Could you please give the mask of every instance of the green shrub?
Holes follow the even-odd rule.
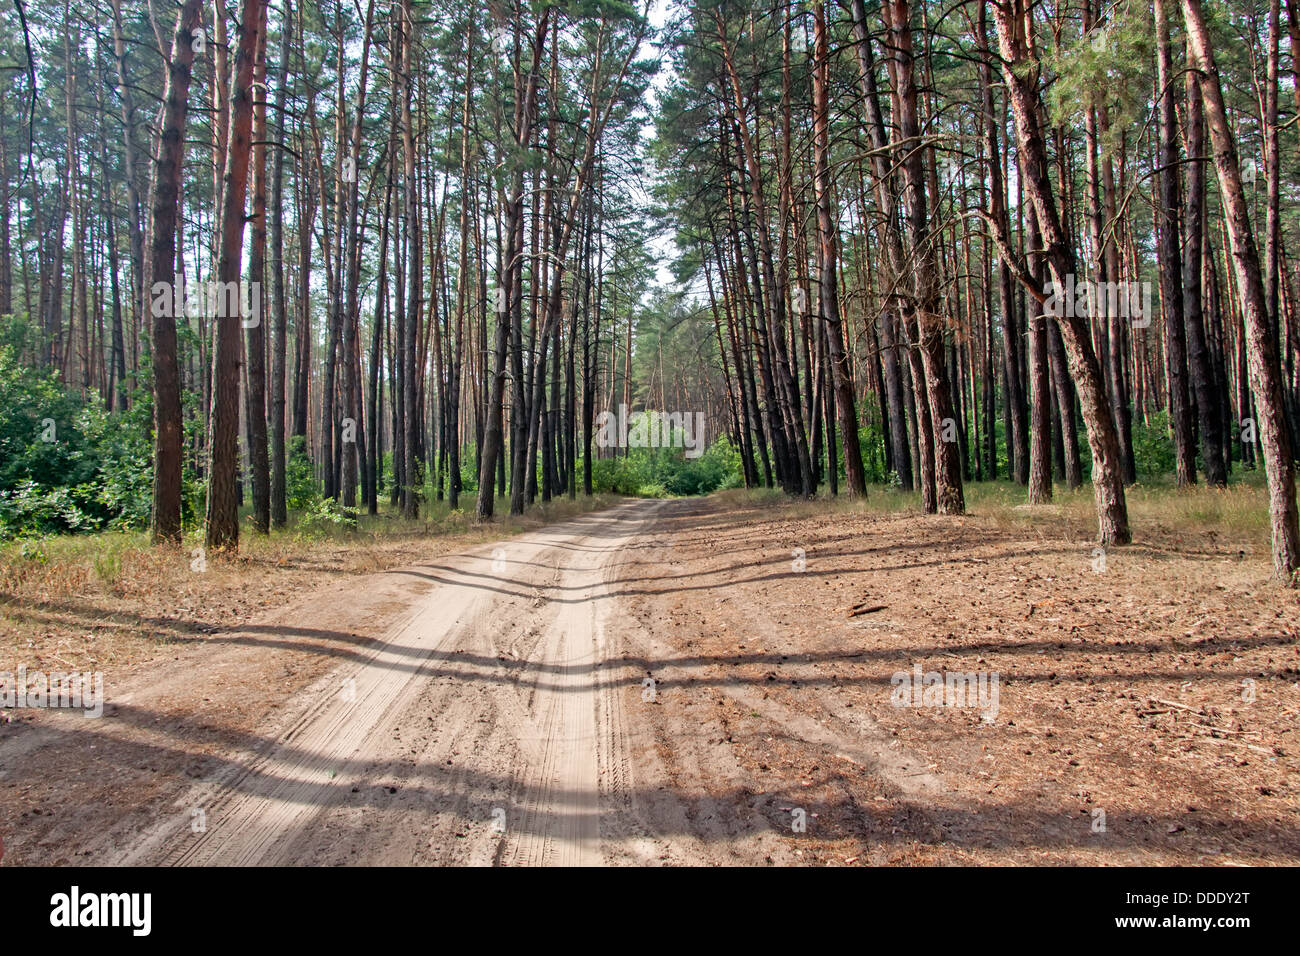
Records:
[[[697,458],[687,458],[681,448],[633,448],[628,455],[594,459],[592,465],[593,490],[599,494],[616,494],[647,497],[685,496],[706,494],[724,487],[739,487],[743,482],[739,453],[724,436]]]
[[[1149,479],[1169,475],[1174,472],[1176,462],[1168,415],[1162,410],[1149,416],[1149,421],[1145,424],[1135,420],[1132,425],[1133,455],[1139,478]]]
[[[146,391],[137,389],[132,406],[128,410],[110,416],[94,405],[83,410],[81,424],[92,447],[98,463],[98,502],[110,518],[108,526],[123,529],[147,527],[151,516],[153,472],[152,421],[152,395]]]
[[[29,324],[9,317],[0,317],[0,538],[94,531],[110,527],[144,527],[149,521],[152,496],[152,407],[148,388],[137,387],[129,410],[106,413],[97,395],[84,400],[75,392],[61,387],[55,370],[35,368],[22,358],[35,352],[35,333]]]
[[[315,477],[313,467],[307,453],[305,436],[297,435],[292,437],[286,450],[286,462],[285,475],[287,508],[296,511],[303,511],[311,508],[320,499],[322,489]]]
[[[299,537],[308,540],[318,540],[329,537],[338,532],[356,528],[358,509],[342,507],[336,500],[318,497],[307,504],[297,519],[295,530]]]
[[[43,488],[30,479],[23,479],[12,489],[0,490],[0,539],[24,536],[42,536],[74,532],[93,532],[103,527],[104,521],[98,510],[93,486],[85,484],[74,487]]]

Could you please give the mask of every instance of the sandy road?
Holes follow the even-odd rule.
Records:
[[[193,809],[144,835],[116,862],[188,865],[260,865],[306,863],[433,863],[597,864],[605,861],[601,829],[602,800],[630,786],[622,697],[640,693],[637,675],[608,661],[605,627],[614,598],[607,587],[629,545],[662,505],[640,500],[411,570],[433,584],[411,612],[366,652],[299,694],[300,717],[272,746],[225,763],[218,774],[194,786],[184,802]]]
[[[1295,862],[1294,750],[1284,748],[1294,671],[1294,617],[1280,618],[1272,591],[1242,599],[1256,578],[1228,555],[1214,573],[1241,586],[1216,590],[1223,636],[1188,642],[1206,602],[1184,611],[1187,565],[1170,565],[1144,602],[1115,603],[1083,560],[1063,571],[1069,541],[1040,543],[966,519],[922,525],[910,516],[793,515],[787,509],[694,500],[631,501],[492,545],[428,556],[403,569],[341,576],[203,638],[186,641],[107,687],[103,721],[65,710],[33,711],[0,726],[0,823],[11,864],[495,864],[874,865],[990,862]],[[968,709],[893,706],[893,675],[918,663],[966,672],[988,668],[1005,680],[996,723]],[[1251,745],[1206,739],[1168,748],[1181,716],[1153,721],[1133,694],[1218,706],[1246,675],[1272,675],[1272,694],[1232,716]],[[1029,579],[1032,597],[1061,606],[1031,619],[1021,612]],[[1105,808],[1112,827],[1104,841],[1090,827],[1092,807]],[[795,545],[817,557],[803,572],[789,562]],[[1168,606],[1170,623],[1152,630],[1150,607]],[[1274,747],[1277,760],[1255,760],[1259,747]],[[880,614],[849,614],[867,600]]]
[[[111,689],[103,722],[54,711],[0,738],[0,785],[24,806],[11,819],[23,859],[118,865],[726,865],[858,858],[862,827],[940,838],[924,811],[944,787],[900,741],[861,709],[826,711],[826,688],[778,693],[779,680],[804,681],[803,663],[771,650],[787,638],[762,591],[735,604],[724,574],[786,580],[789,551],[755,539],[753,559],[738,563],[692,502],[639,500],[393,571],[356,575],[306,593],[261,619],[242,622]],[[793,808],[803,808],[820,832],[839,810],[844,821],[831,850],[791,826]],[[36,756],[61,769],[54,787],[7,771]],[[859,651],[845,645],[829,658],[833,665]],[[826,628],[825,615],[803,612],[803,619]],[[705,653],[702,641],[728,640]]]

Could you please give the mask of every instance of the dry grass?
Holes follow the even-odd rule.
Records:
[[[1220,490],[1200,485],[1182,491],[1167,483],[1133,485],[1125,491],[1134,543],[1172,547],[1195,538],[1199,547],[1267,559],[1271,552],[1267,494],[1262,475],[1251,473]],[[1001,530],[1011,530],[1083,543],[1095,540],[1097,531],[1095,500],[1089,483],[1071,491],[1058,483],[1051,504],[1028,505],[1025,490],[1007,481],[966,484],[967,518]],[[728,490],[715,496],[727,507],[781,505],[793,519],[829,514],[922,514],[920,494],[891,488],[871,487],[865,500],[821,497],[806,501],[787,499],[778,489]]]

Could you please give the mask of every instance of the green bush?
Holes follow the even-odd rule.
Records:
[[[472,446],[461,451],[460,471],[461,475],[461,495],[468,493],[477,494],[478,488],[478,477],[476,466],[475,450]]]
[[[152,395],[146,391],[137,389],[131,409],[110,416],[97,406],[88,406],[83,412],[82,425],[98,462],[98,485],[97,500],[107,514],[112,516],[109,526],[122,529],[147,527],[151,516],[153,472],[152,421]]]
[[[95,531],[103,527],[104,519],[98,513],[93,486],[84,484],[71,488],[65,487],[46,489],[27,478],[11,489],[0,490],[0,539]]]
[[[743,482],[739,453],[724,436],[697,458],[687,458],[680,448],[634,448],[626,455],[593,460],[593,490],[599,494],[617,494],[648,497],[685,496],[706,494],[724,487],[737,487]]]
[[[354,508],[344,508],[335,500],[318,497],[308,503],[298,518],[294,528],[298,536],[307,540],[319,540],[330,536],[338,532],[355,528],[359,512]]]
[[[613,494],[634,495],[638,494],[641,486],[641,480],[634,472],[634,467],[630,458],[620,456],[611,458],[597,458],[592,461],[592,476],[593,490],[599,494]]]
[[[322,490],[314,475],[314,470],[306,449],[306,439],[300,435],[292,436],[286,451],[285,481],[287,508],[296,511],[303,511],[312,507],[320,499]]]
[[[1168,415],[1162,410],[1150,415],[1147,424],[1135,420],[1132,425],[1132,435],[1133,455],[1139,478],[1149,479],[1169,475],[1174,473],[1176,462]]]
[[[94,399],[88,403],[59,384],[55,370],[34,368],[22,358],[36,351],[34,332],[28,324],[8,316],[0,318],[0,538],[93,531],[110,526],[128,527],[148,524],[151,495],[150,405],[144,400],[129,412],[108,415]]]
[[[898,482],[897,471],[886,469],[885,458],[885,449],[886,437],[881,426],[873,422],[859,422],[859,441],[864,467],[865,480],[869,484],[893,485]],[[844,474],[843,461],[843,442],[837,426],[837,445],[840,474]]]

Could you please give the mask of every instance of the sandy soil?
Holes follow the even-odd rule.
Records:
[[[639,546],[636,574],[622,586],[631,617],[619,635],[645,657],[659,683],[660,712],[653,718],[659,758],[678,792],[701,795],[687,805],[697,830],[736,863],[752,860],[756,850],[784,863],[791,852],[807,863],[904,863],[1295,864],[1300,857],[1300,805],[1296,798],[1300,661],[1298,596],[1271,583],[1266,554],[1250,558],[1230,545],[1185,541],[1156,527],[1140,529],[1147,543],[1098,555],[1046,510],[1028,534],[987,517],[942,518],[783,506],[730,508],[713,501],[674,502]],[[895,706],[892,680],[920,671],[999,674],[999,701],[994,720],[972,706]],[[794,810],[803,809],[807,832],[792,834]]]
[[[623,545],[652,518],[659,505],[639,502],[390,572],[332,581],[251,622],[178,645],[167,659],[153,655],[108,686],[105,716],[97,721],[72,712],[26,710],[0,729],[0,823],[6,838],[6,863],[250,863],[599,862],[599,781],[626,786],[620,713],[602,674],[603,579],[616,566]]]
[[[33,710],[0,727],[0,823],[7,863],[508,864],[1261,863],[1295,863],[1300,852],[1295,785],[1300,615],[1295,596],[1269,583],[1265,565],[1213,546],[1136,547],[1109,554],[1102,569],[1088,546],[1048,530],[1031,535],[976,517],[948,519],[713,500],[630,502],[516,537],[428,558],[396,571],[339,577],[217,634],[175,646],[110,685],[104,719]],[[891,677],[921,671],[998,673],[998,708],[893,705]]]

